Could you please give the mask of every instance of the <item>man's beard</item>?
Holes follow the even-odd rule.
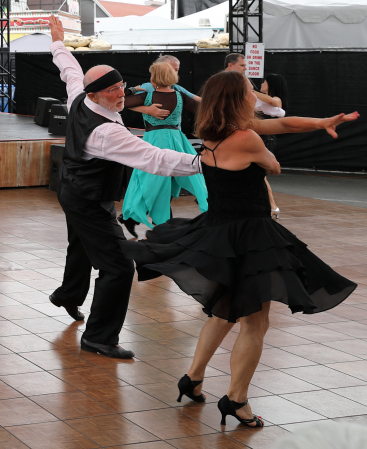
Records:
[[[116,103],[114,104],[113,104],[107,100],[102,97],[100,97],[98,103],[98,104],[106,109],[111,112],[119,112],[123,110],[124,108],[124,97],[122,97],[120,101],[122,102],[121,105],[117,106],[116,107]]]

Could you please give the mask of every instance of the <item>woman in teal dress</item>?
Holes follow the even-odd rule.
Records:
[[[207,191],[203,175],[199,174],[187,177],[167,177],[150,174],[134,168],[124,199],[122,213],[124,222],[131,234],[136,235],[134,228],[137,223],[143,223],[152,228],[154,224],[162,224],[171,218],[170,200],[179,196],[181,187],[196,196],[201,213],[208,210],[207,197]],[[196,155],[196,152],[188,140],[179,128],[178,123],[183,109],[196,113],[197,103],[186,95],[171,88],[178,80],[177,75],[170,65],[166,63],[157,63],[150,66],[151,82],[155,88],[154,92],[125,97],[125,107],[130,108],[144,105],[161,104],[162,108],[170,111],[170,115],[162,120],[143,113],[146,128],[143,140],[159,148],[167,148],[180,152]],[[148,216],[152,218],[152,223],[148,220]]]

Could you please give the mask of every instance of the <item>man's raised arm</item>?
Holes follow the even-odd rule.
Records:
[[[50,19],[51,34],[53,43],[51,44],[50,49],[53,55],[53,63],[59,68],[61,73],[60,76],[62,80],[66,83],[68,99],[67,104],[69,110],[73,101],[83,90],[83,81],[84,75],[80,65],[68,49],[66,49],[63,43],[64,37],[64,30],[61,22],[56,16],[51,16]]]

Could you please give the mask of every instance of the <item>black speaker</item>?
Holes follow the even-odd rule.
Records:
[[[60,104],[60,101],[58,99],[46,97],[38,97],[36,108],[36,114],[35,112],[34,122],[38,125],[42,126],[47,127],[49,126],[49,122],[51,110],[52,105],[56,104]]]
[[[66,128],[68,113],[66,105],[53,105],[51,108],[51,112],[49,125],[48,132],[54,134],[61,136],[66,136]]]
[[[63,166],[63,157],[65,146],[63,145],[51,145],[50,150],[50,181],[49,188],[53,191],[57,191],[60,180],[61,171]]]

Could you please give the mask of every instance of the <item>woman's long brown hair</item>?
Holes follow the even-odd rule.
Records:
[[[251,122],[254,118],[254,112],[246,100],[247,88],[246,78],[240,73],[233,71],[222,71],[212,76],[204,85],[202,96],[202,100],[199,106],[195,124],[195,135],[203,140],[216,141],[224,139],[233,131],[234,127],[244,130],[248,129]]]

